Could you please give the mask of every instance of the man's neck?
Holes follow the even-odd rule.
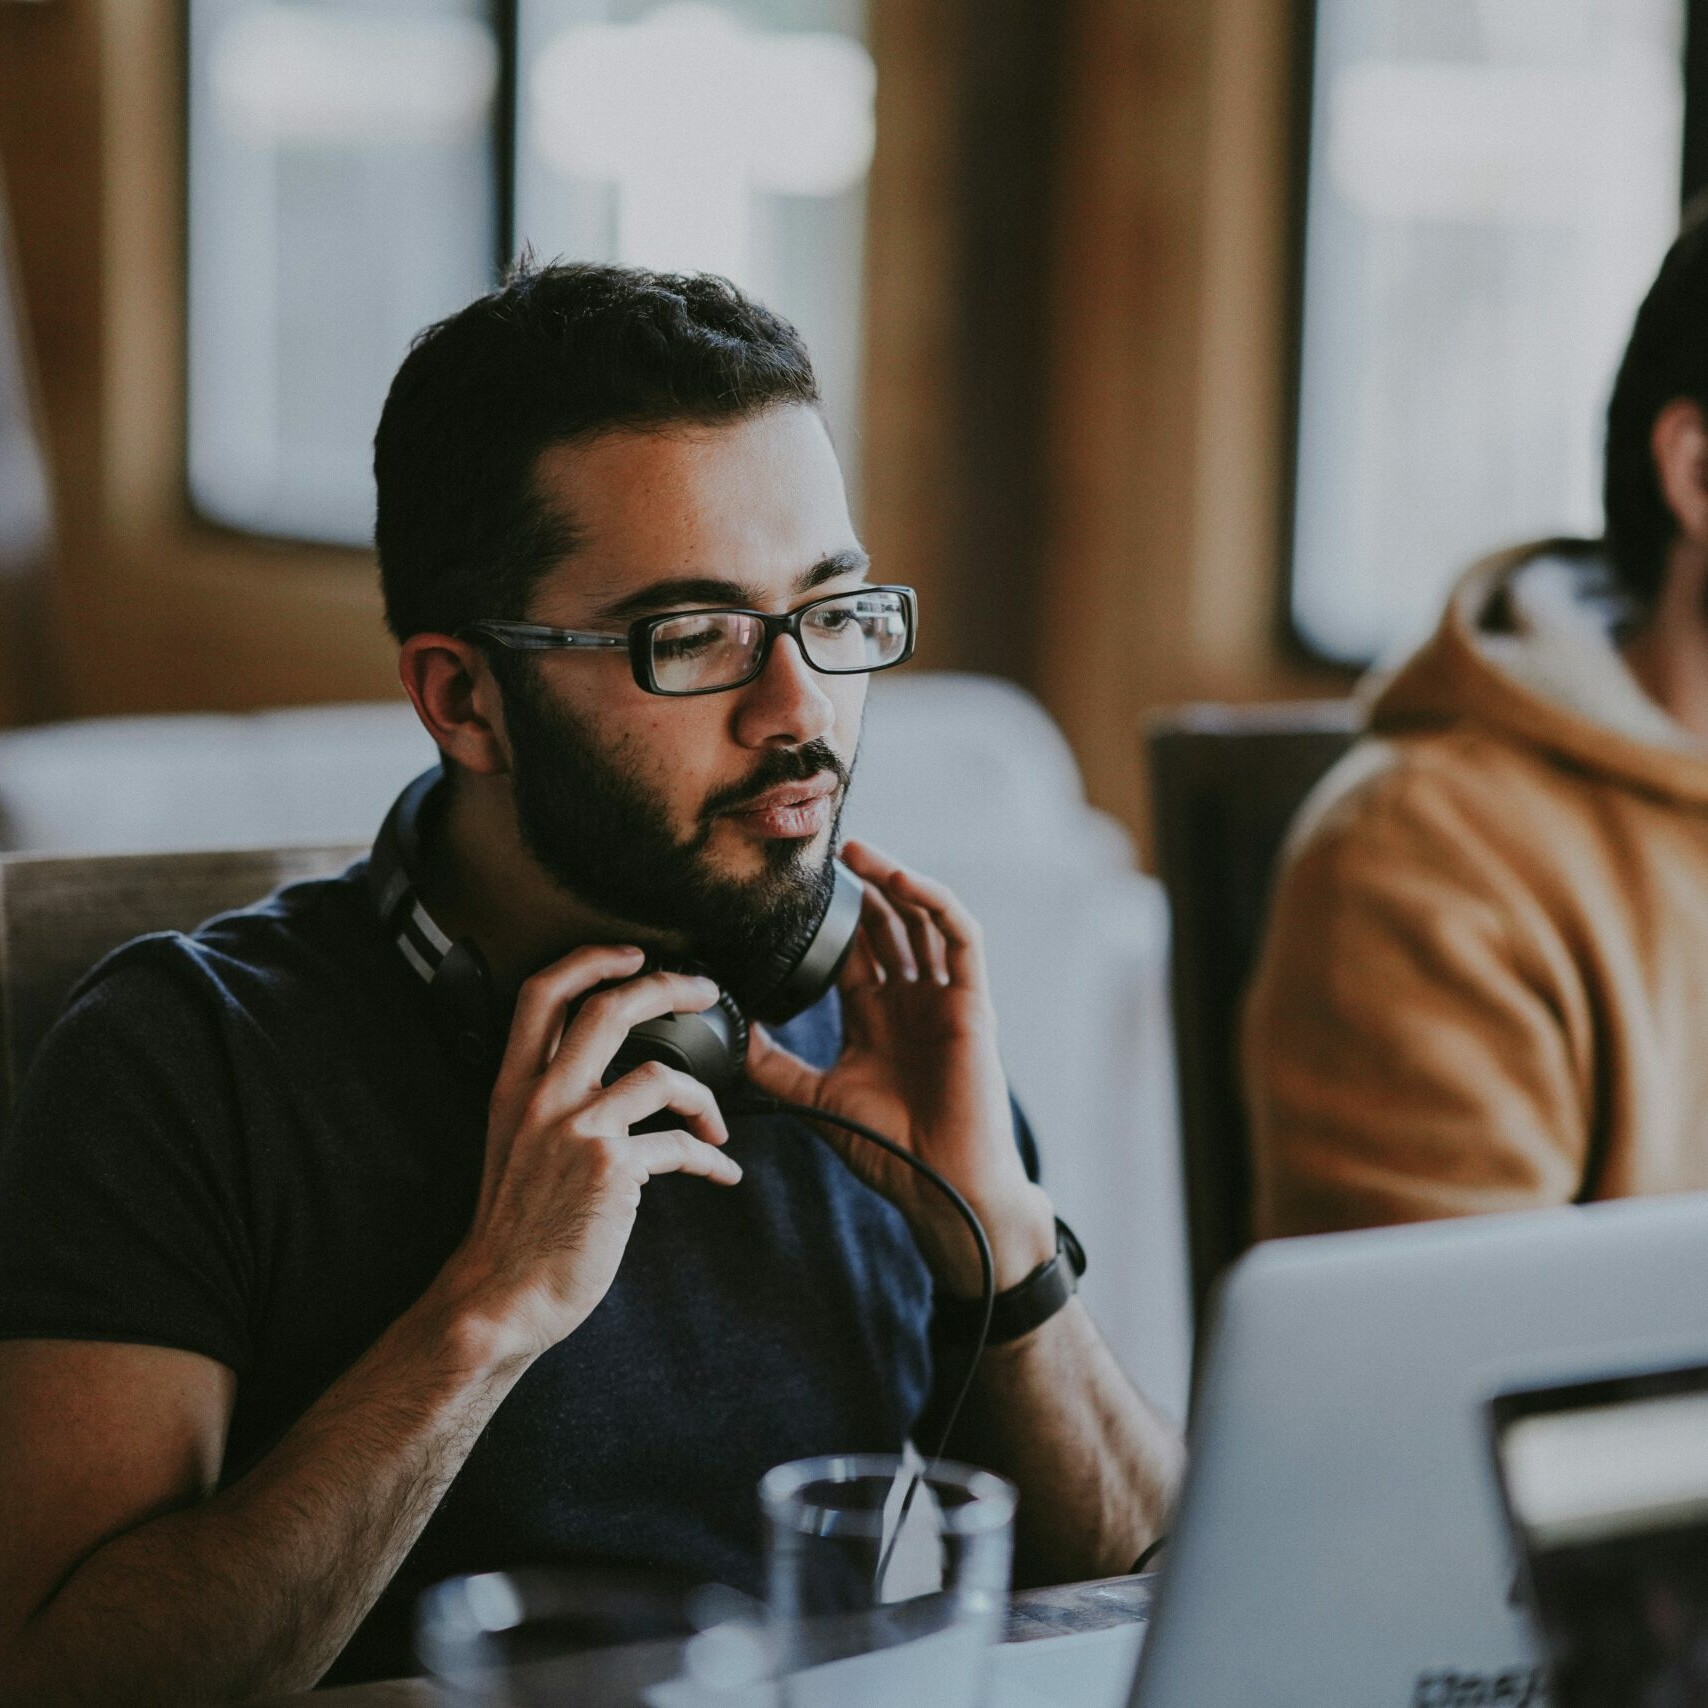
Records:
[[[451,782],[443,809],[423,842],[417,876],[421,900],[437,924],[454,942],[471,937],[480,947],[498,985],[512,988],[541,967],[585,943],[652,942],[633,927],[586,904],[554,882],[528,851],[517,825],[507,776],[484,777],[461,773]]]
[[[1670,550],[1659,597],[1642,627],[1622,646],[1623,659],[1643,690],[1685,730],[1708,743],[1708,552],[1678,540]]]

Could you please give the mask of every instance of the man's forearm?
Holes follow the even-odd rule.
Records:
[[[314,1404],[268,1455],[237,1483],[201,1504],[150,1519],[93,1551],[28,1622],[11,1654],[0,1657],[0,1704],[221,1703],[309,1687],[327,1669],[386,1586],[523,1365],[495,1366],[459,1311],[431,1293],[400,1320]]]
[[[1124,1573],[1165,1527],[1185,1461],[1179,1433],[1134,1391],[1080,1301],[1076,1300],[1020,1341],[988,1349],[981,1362],[965,1421],[956,1431],[955,1450],[1010,1477],[1022,1491],[1017,1520],[1016,1583],[1060,1582]]]

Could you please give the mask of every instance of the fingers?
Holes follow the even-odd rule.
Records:
[[[777,1044],[761,1025],[752,1026],[745,1070],[747,1078],[755,1087],[771,1096],[794,1103],[812,1103],[816,1101],[823,1074],[789,1051]]]
[[[885,975],[874,954],[865,932],[862,928],[858,933],[838,984],[845,993],[853,993],[865,988],[881,988],[885,982]]]
[[[586,1115],[608,1117],[627,1128],[667,1108],[682,1116],[698,1141],[720,1146],[727,1142],[729,1132],[712,1090],[689,1075],[658,1062],[648,1062],[625,1075],[586,1105]]]
[[[981,927],[948,888],[902,866],[862,844],[850,843],[843,851],[844,860],[865,880],[869,909],[863,915],[862,926],[880,917],[880,906],[889,915],[882,929],[872,932],[873,955],[883,971],[893,976],[909,977],[894,947],[896,933],[905,934],[911,963],[936,982],[982,985],[986,974]]]
[[[983,932],[977,921],[947,887],[899,866],[895,872],[895,884],[905,904],[929,918],[942,943],[949,978],[958,983],[982,983],[986,974]]]
[[[632,1028],[641,1022],[674,1012],[694,1013],[714,1005],[718,988],[709,978],[662,972],[628,980],[587,997],[564,1031],[556,1053],[544,1070],[542,1088],[546,1095],[547,1109],[578,1107],[599,1091],[603,1074]]]
[[[868,946],[874,963],[883,975],[883,983],[893,979],[914,982],[919,978],[919,967],[907,929],[894,905],[877,883],[866,883],[862,900],[861,934]]]
[[[734,1186],[742,1179],[742,1170],[734,1159],[683,1131],[672,1130],[631,1136],[624,1142],[629,1155],[649,1178],[670,1173],[697,1175],[715,1183]]]
[[[499,1083],[536,1077],[551,1059],[563,1031],[564,1015],[568,1006],[605,981],[632,978],[645,962],[643,952],[635,946],[612,945],[580,948],[530,977],[521,986],[499,1074]]]
[[[894,903],[907,931],[921,976],[939,985],[946,985],[950,983],[945,941],[930,912],[916,901],[904,899]]]

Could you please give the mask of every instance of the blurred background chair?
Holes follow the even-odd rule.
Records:
[[[875,683],[847,828],[951,885],[985,925],[1006,1065],[1043,1144],[1049,1189],[1092,1255],[1083,1293],[1123,1365],[1160,1404],[1183,1416],[1190,1354],[1190,1322],[1166,978],[1167,910],[1159,885],[1136,871],[1126,831],[1086,803],[1076,763],[1060,731],[1031,696],[993,677],[914,672]],[[74,978],[112,945],[142,930],[187,926],[294,877],[327,869],[369,842],[396,791],[436,756],[409,707],[402,702],[311,707],[236,716],[206,714],[91,720],[0,733],[0,846],[13,851],[0,878],[0,982],[15,978],[19,994],[0,997],[7,1094]]]
[[[240,715],[202,714],[92,719],[0,732],[0,850],[65,853],[144,852],[370,842],[388,805],[408,780],[436,760],[436,752],[406,701],[304,707]]]
[[[1157,1403],[1183,1418],[1191,1353],[1186,1256],[1167,988],[1168,915],[1160,884],[1135,870],[1131,841],[1117,822],[1087,805],[1077,765],[1062,734],[1035,699],[1008,683],[975,675],[914,673],[875,682],[846,827],[950,885],[985,926],[1004,1063],[1043,1146],[1046,1183],[1061,1213],[1082,1236],[1091,1259],[1081,1292],[1123,1366]]]
[[[126,855],[0,855],[0,1136],[4,1133],[18,1082],[78,978],[110,950],[144,932],[190,928],[215,914],[247,903],[285,883],[338,870],[362,850],[353,847],[301,847],[287,849]]]
[[[1172,916],[1171,982],[1194,1321],[1200,1323],[1209,1289],[1223,1268],[1250,1243],[1250,1168],[1248,1130],[1238,1063],[1238,1013],[1261,937],[1277,857],[1295,813],[1317,782],[1349,748],[1359,730],[1360,712],[1352,700],[1246,706],[1191,705],[1153,722],[1148,741],[1158,866]]]

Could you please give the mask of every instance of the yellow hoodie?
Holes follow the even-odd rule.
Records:
[[[1242,1051],[1254,1146],[1254,1231],[1260,1237],[1708,1187],[1708,751],[1643,695],[1615,650],[1594,547],[1564,540],[1504,553],[1473,568],[1456,588],[1437,633],[1374,698],[1367,734],[1306,803],[1283,859],[1263,952],[1247,1003]]]

